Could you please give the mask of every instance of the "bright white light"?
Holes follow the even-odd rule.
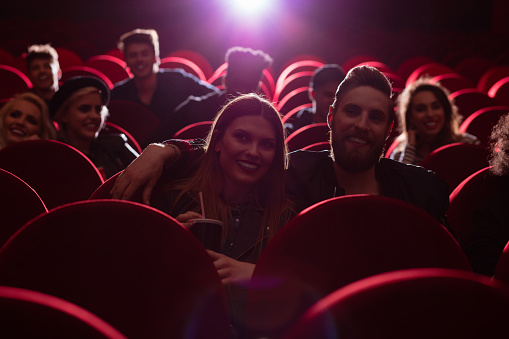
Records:
[[[230,0],[229,2],[235,12],[239,14],[254,15],[258,15],[262,13],[269,8],[270,5],[273,0]]]

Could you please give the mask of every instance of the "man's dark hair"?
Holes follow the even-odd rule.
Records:
[[[122,35],[119,40],[117,44],[118,49],[123,50],[124,54],[128,46],[133,43],[145,43],[151,45],[157,59],[159,59],[160,52],[159,47],[159,38],[157,32],[153,29],[136,29]]]
[[[327,83],[331,82],[335,82],[339,83],[343,81],[345,77],[345,73],[343,69],[339,65],[335,64],[325,64],[315,70],[311,78],[310,83],[310,87],[314,90]]]
[[[333,105],[333,112],[337,112],[338,104],[347,92],[358,87],[365,86],[374,88],[385,94],[389,100],[389,123],[393,122],[395,114],[394,106],[391,100],[392,94],[392,85],[385,75],[384,75],[377,69],[373,67],[364,65],[362,66],[354,67],[348,72],[345,78],[341,83],[336,91],[335,98]]]
[[[270,66],[273,60],[268,54],[260,50],[254,50],[250,48],[236,47],[231,47],[226,53],[225,60],[228,65],[226,77],[225,78],[227,91],[231,93],[247,93],[257,91],[261,77],[264,69]]]

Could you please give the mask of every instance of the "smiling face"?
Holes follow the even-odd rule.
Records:
[[[125,60],[127,65],[134,76],[134,77],[143,78],[150,76],[154,73],[154,65],[157,61],[154,50],[150,44],[146,43],[130,43],[125,50]]]
[[[415,128],[420,138],[424,140],[431,141],[439,134],[444,127],[445,123],[445,112],[443,106],[432,92],[428,91],[421,91],[414,95],[412,102],[412,109],[409,117],[409,121],[411,128]]]
[[[220,166],[223,171],[224,183],[224,190],[231,192],[245,192],[251,190],[268,172],[273,162],[276,151],[276,132],[270,122],[261,116],[251,116],[247,115],[234,119],[231,124],[227,127],[222,138],[215,143],[214,147],[214,151],[219,153],[219,162]]]
[[[26,140],[40,133],[42,126],[42,114],[38,107],[29,101],[23,100],[19,100],[14,105],[11,110],[4,118],[1,135],[6,145]]]
[[[346,171],[356,173],[370,169],[378,162],[383,150],[386,136],[389,126],[389,109],[391,101],[384,93],[372,87],[366,86],[360,86],[347,91],[337,105],[337,110],[329,115],[331,131],[331,142],[335,163]]]
[[[67,112],[62,116],[61,120],[65,125],[66,132],[71,139],[90,140],[95,138],[103,123],[101,113],[103,106],[101,95],[96,92],[86,94],[80,97],[72,104],[70,106]]]
[[[28,76],[32,83],[35,90],[41,92],[54,90],[58,87],[59,69],[58,65],[50,58],[34,58],[28,68]]]

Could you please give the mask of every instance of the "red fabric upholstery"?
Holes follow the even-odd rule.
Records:
[[[118,177],[123,171],[121,171],[109,178],[101,185],[96,189],[89,199],[91,200],[96,199],[110,199],[113,197],[110,193],[114,186],[115,182]],[[151,199],[157,198],[161,194],[164,189],[164,180],[160,180],[154,188],[151,195]],[[142,196],[142,191],[138,190],[129,200],[134,202],[143,203]],[[177,171],[175,176],[169,174],[169,177],[180,177],[183,175]]]
[[[173,56],[169,56],[161,59],[160,68],[180,68],[189,73],[194,75],[200,79],[200,80],[207,81],[207,78],[201,68],[192,61],[185,58]]]
[[[287,137],[286,140],[287,145],[290,152],[301,149],[309,145],[314,144],[318,142],[325,142],[329,140],[329,133],[330,131],[327,123],[315,123],[303,127],[297,130]]]
[[[62,47],[56,47],[55,50],[56,50],[58,54],[59,64],[61,69],[77,66],[81,66],[83,65],[83,61],[79,55],[69,49]]]
[[[455,143],[443,146],[435,150],[422,160],[419,165],[434,172],[448,184],[451,193],[462,181],[475,172],[488,166],[488,152],[484,147],[463,143]]]
[[[102,318],[130,338],[227,338],[229,334],[226,300],[223,287],[210,258],[203,247],[189,231],[171,217],[153,208],[136,203],[116,200],[90,200],[62,206],[33,220],[20,230],[0,251],[0,284],[29,289],[56,296],[80,306]]]
[[[296,114],[302,109],[308,107],[312,107],[312,103],[307,103],[302,105],[301,105],[294,108],[287,113],[282,117],[282,122],[285,123],[291,123]]]
[[[489,166],[474,173],[461,182],[450,195],[450,204],[447,213],[448,220],[455,233],[456,237],[464,244],[468,243],[472,226],[472,218],[474,210],[487,198],[493,195],[497,189],[497,177],[489,175]]]
[[[28,221],[42,213],[47,212],[46,206],[36,192],[27,184],[22,180],[11,173],[0,168],[0,186],[4,194],[0,194],[0,213],[1,217],[0,238],[0,247],[19,229]]]
[[[484,93],[488,93],[489,89],[499,80],[505,77],[509,76],[509,66],[496,66],[498,67],[493,67],[486,71],[481,77],[477,83],[478,90]]]
[[[121,127],[128,131],[135,138],[138,143],[143,144],[143,141],[150,136],[153,131],[160,125],[160,122],[156,115],[147,107],[139,103],[126,100],[111,100],[108,107],[110,114],[108,118],[108,121]]]
[[[414,70],[421,66],[427,64],[432,63],[435,61],[433,59],[425,56],[416,56],[408,58],[407,58],[397,67],[396,72],[402,79],[406,81],[406,80]]]
[[[324,142],[318,142],[307,146],[301,149],[305,150],[312,151],[317,151],[330,150],[330,142],[326,141]]]
[[[495,106],[499,105],[496,100],[492,99],[486,94],[479,91],[475,89],[463,89],[452,93],[449,97],[450,99],[454,100],[455,105],[458,107],[458,113],[464,117],[462,118],[466,118],[472,114],[480,109],[491,106]]]
[[[354,53],[353,56],[348,58],[347,60],[343,61],[341,65],[343,69],[347,72],[352,68],[362,63],[369,62],[380,62],[380,60],[372,55],[361,54],[359,53]]]
[[[124,335],[103,320],[86,310],[76,305],[53,296],[34,291],[12,287],[0,286],[0,336],[6,338],[78,338],[87,339],[91,338],[127,339]]]
[[[9,171],[20,178],[36,191],[49,209],[68,203],[87,199],[103,181],[101,174],[88,158],[76,149],[66,144],[56,141],[42,140],[25,141],[12,144],[0,150],[0,168]]]
[[[111,199],[112,197],[110,193],[114,186],[115,182],[118,177],[123,171],[121,171],[109,178],[102,184],[93,192],[89,199],[91,200],[94,199]],[[141,196],[140,195],[140,200],[135,198],[129,200],[133,201],[142,203]]]
[[[433,77],[439,75],[449,73],[456,73],[452,69],[444,65],[439,63],[434,62],[426,64],[420,66],[411,73],[407,78],[405,86],[407,86],[415,82],[419,78],[425,76]]]
[[[507,284],[509,284],[509,242],[505,247],[497,263],[493,277],[498,280],[502,281]]]
[[[114,84],[130,77],[129,73],[126,69],[126,63],[122,60],[110,55],[97,55],[90,58],[85,62],[85,66],[96,69],[105,75]]]
[[[0,65],[0,99],[7,99],[11,98],[16,94],[24,92],[32,87],[32,83],[24,73],[17,69],[11,66],[4,65]]]
[[[364,65],[373,67],[377,68],[380,72],[385,73],[394,73],[394,71],[387,65],[379,61],[369,60],[367,61],[363,61],[357,64],[352,67],[349,68],[351,68]]]
[[[300,60],[296,61],[285,67],[278,77],[276,82],[275,93],[281,92],[283,85],[286,80],[291,74],[303,71],[310,71],[312,72],[323,65],[324,63],[320,61],[314,60],[310,60],[306,59],[304,60]]]
[[[327,200],[310,207],[299,214],[280,230],[267,246],[257,263],[251,283],[248,298],[247,318],[248,326],[255,336],[277,336],[312,304],[323,297],[339,288],[357,280],[376,274],[405,268],[436,267],[470,270],[470,266],[465,255],[456,241],[443,226],[421,209],[402,201],[380,196],[359,195],[341,197]]]
[[[280,102],[276,104],[276,109],[283,115],[289,112],[296,107],[306,104],[311,103],[311,101],[308,94],[308,90],[309,86],[301,87],[293,90],[282,98],[281,98]]]
[[[503,78],[498,81],[490,88],[488,92],[488,96],[495,99],[498,103],[502,105],[509,106],[509,76]]]
[[[270,67],[263,70],[262,75],[260,82],[260,88],[263,93],[266,97],[266,98],[270,99],[274,96],[275,88],[274,78],[271,71]],[[224,63],[218,67],[213,74],[209,77],[207,81],[215,86],[220,89],[224,89],[223,78],[226,74],[227,68],[228,67],[227,63]]]
[[[295,89],[303,87],[308,87],[309,89],[309,84],[314,71],[303,71],[297,72],[292,74],[287,77],[276,92],[275,92],[273,100],[276,102]]]
[[[474,83],[470,80],[463,76],[455,73],[447,73],[436,76],[431,79],[431,83],[439,82],[442,86],[449,90],[450,93],[452,93],[462,89],[471,88],[475,88]]]
[[[464,120],[459,129],[460,132],[465,133],[465,132],[473,135],[477,137],[480,141],[482,146],[487,147],[489,144],[489,138],[491,134],[492,130],[494,126],[502,115],[509,112],[509,106],[489,106],[481,109],[472,114]]]
[[[211,84],[218,86],[218,85],[222,84],[222,78],[226,73],[227,67],[228,67],[227,63],[224,63],[218,67],[214,72],[212,76],[208,78],[208,82]]]
[[[142,150],[139,144],[133,136],[127,131],[123,128],[113,123],[107,121],[105,122],[105,126],[100,132],[100,134],[123,134],[127,137],[129,145],[136,151],[140,154],[141,154]]]
[[[177,57],[184,58],[191,61],[199,67],[203,72],[207,80],[213,73],[212,67],[209,62],[204,56],[200,54],[195,51],[189,50],[178,50],[170,53],[168,56],[173,57]]]
[[[414,338],[488,338],[505,337],[507,330],[506,326],[509,315],[509,293],[506,286],[481,275],[458,270],[430,268],[426,269],[415,269],[386,273],[367,278],[340,289],[318,302],[307,312],[284,338],[289,339],[320,338],[365,339],[370,338],[389,338],[393,339]]]
[[[470,56],[460,61],[455,67],[456,72],[464,76],[474,83],[477,84],[479,80],[486,71],[491,68],[496,66],[496,63],[491,59],[485,57],[479,56]]]
[[[114,87],[112,81],[104,74],[98,70],[94,68],[86,66],[71,66],[73,67],[62,68],[62,77],[60,80],[61,83],[63,83],[69,79],[74,77],[81,76],[86,76],[95,77],[100,79],[104,81],[111,90]]]
[[[194,123],[187,126],[176,132],[173,137],[175,139],[181,139],[192,140],[198,138],[205,139],[207,136],[214,121],[202,121],[200,122]]]

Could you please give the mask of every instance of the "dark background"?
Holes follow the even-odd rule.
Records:
[[[221,64],[227,48],[237,45],[263,50],[274,56],[274,68],[278,71],[291,57],[301,54],[313,54],[321,57],[327,62],[342,62],[350,56],[364,54],[372,55],[394,67],[405,58],[414,55],[428,55],[442,62],[453,63],[461,57],[477,55],[493,58],[507,49],[507,25],[508,7],[503,0],[486,1],[478,0],[423,0],[419,1],[385,0],[354,1],[328,0],[271,0],[272,11],[258,27],[248,28],[241,26],[247,20],[240,16],[232,16],[225,5],[226,0],[137,0],[104,0],[72,1],[53,0],[49,1],[15,1],[1,5],[0,18],[0,46],[17,56],[22,53],[27,44],[51,42],[55,47],[68,47],[75,50],[84,58],[113,49],[120,34],[135,28],[154,28],[159,32],[162,57],[178,49],[191,49],[204,55],[215,68]]]

